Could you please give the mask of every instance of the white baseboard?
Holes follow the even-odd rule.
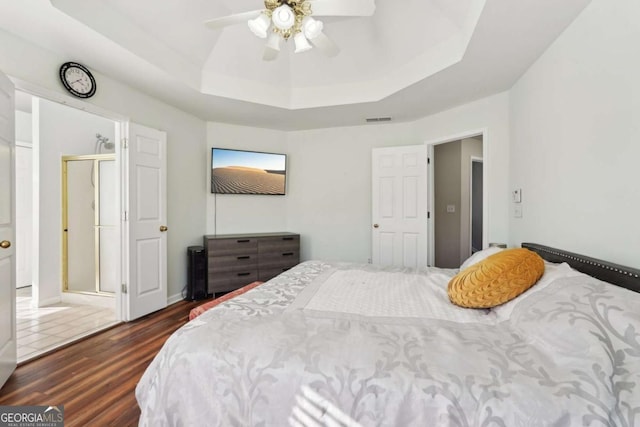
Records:
[[[182,293],[178,293],[168,297],[167,301],[167,305],[171,305],[181,301],[184,299]]]
[[[38,303],[38,307],[42,307],[60,303],[61,301],[61,296],[56,296],[58,297],[55,297],[39,301]]]

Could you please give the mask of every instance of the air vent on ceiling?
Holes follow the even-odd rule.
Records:
[[[373,118],[366,118],[366,122],[369,123],[385,122],[389,122],[393,119],[390,117],[377,117]]]

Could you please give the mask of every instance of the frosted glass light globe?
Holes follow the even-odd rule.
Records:
[[[312,45],[310,44],[305,36],[301,31],[300,33],[298,33],[294,36],[295,48],[295,53],[301,53],[312,49]]]
[[[254,19],[248,21],[248,25],[251,31],[257,36],[261,38],[267,38],[267,31],[271,23],[271,22],[268,16],[262,13],[261,15]]]
[[[309,40],[312,40],[319,36],[323,29],[323,22],[314,19],[310,17],[306,17],[302,25],[304,34]]]
[[[288,30],[292,28],[295,23],[295,14],[291,7],[287,5],[282,5],[275,9],[272,13],[272,19],[274,26],[281,30]]]

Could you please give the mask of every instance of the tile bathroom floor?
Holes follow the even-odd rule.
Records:
[[[22,363],[58,347],[67,344],[85,336],[119,323],[116,319],[115,309],[85,305],[78,305],[63,303],[37,308],[31,307],[31,287],[17,289],[16,316],[17,342],[17,355],[18,363]]]

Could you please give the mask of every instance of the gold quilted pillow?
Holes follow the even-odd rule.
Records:
[[[503,250],[466,269],[459,272],[448,284],[448,294],[451,302],[459,306],[469,308],[491,308],[507,302],[515,298],[530,288],[540,279],[544,272],[544,261],[539,255],[532,251],[522,248]]]

